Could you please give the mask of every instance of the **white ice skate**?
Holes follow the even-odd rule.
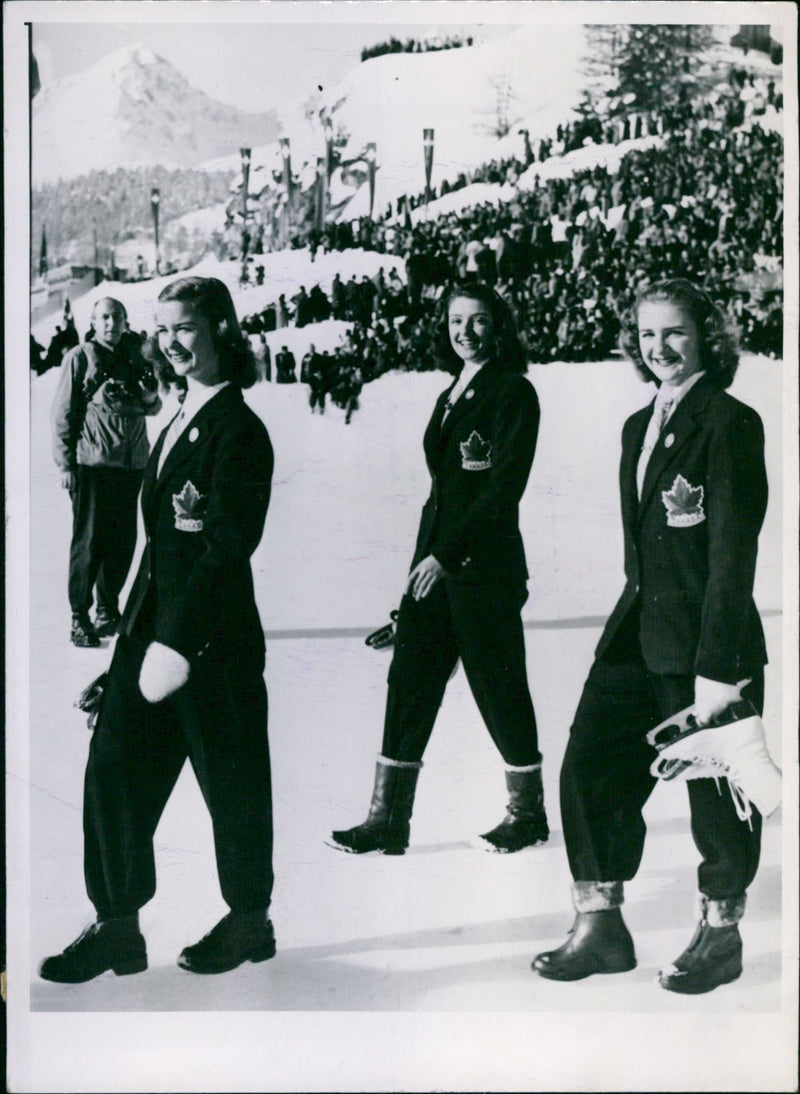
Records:
[[[647,741],[660,751],[650,768],[653,775],[666,781],[711,778],[726,778],[739,818],[749,823],[752,813],[751,802],[764,817],[770,814],[781,804],[781,772],[769,755],[762,721],[752,703],[745,699],[733,703],[708,724],[699,724],[689,706],[663,722],[647,733]]]

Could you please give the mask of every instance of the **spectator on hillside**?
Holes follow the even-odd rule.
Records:
[[[260,379],[267,382],[271,382],[272,377],[271,360],[271,351],[265,335],[262,331],[259,333],[260,351],[257,361],[259,368]]]
[[[301,360],[301,366],[300,381],[304,383],[310,383],[310,377],[317,367],[317,361],[318,355],[316,351],[315,344],[311,343],[308,350]]]
[[[46,370],[45,355],[44,347],[38,343],[32,334],[30,334],[30,369],[38,375],[42,374]]]
[[[291,299],[294,306],[294,325],[299,328],[303,327],[311,321],[311,307],[308,295],[304,286],[300,286],[298,293]]]
[[[276,379],[278,383],[294,383],[297,381],[296,370],[296,360],[293,353],[289,351],[286,345],[283,345],[280,352],[276,354],[275,362],[276,366]]]
[[[324,414],[326,395],[330,389],[331,377],[333,369],[333,363],[327,350],[320,354],[315,354],[310,367],[308,383],[310,387],[309,403],[312,413],[319,409],[320,414]]]
[[[327,297],[319,285],[314,285],[308,295],[308,302],[310,322],[322,322],[326,320],[330,317],[331,307]]]
[[[337,320],[342,320],[346,318],[346,296],[345,287],[338,272],[337,272],[333,279],[331,291],[332,317]]]

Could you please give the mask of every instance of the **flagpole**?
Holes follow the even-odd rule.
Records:
[[[160,194],[159,188],[153,187],[151,190],[151,208],[154,224],[155,250],[155,275],[159,275],[160,258],[159,251],[159,216]]]
[[[247,214],[249,177],[251,158],[251,148],[241,148],[240,152],[242,163],[242,222],[241,255],[242,260],[241,281],[244,285],[247,281],[247,259],[249,244],[249,237],[247,229]]]

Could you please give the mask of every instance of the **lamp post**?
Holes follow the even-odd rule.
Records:
[[[283,180],[285,192],[285,203],[281,211],[282,223],[283,246],[289,241],[291,227],[292,189],[291,162],[290,142],[289,138],[279,138],[279,142],[283,166]]]
[[[326,117],[323,123],[323,127],[325,142],[325,155],[326,185],[329,186],[332,173],[333,163],[333,129],[331,117]]]
[[[100,283],[99,262],[98,236],[97,233],[97,222],[96,217],[93,220],[93,280],[95,287]]]
[[[322,232],[324,229],[327,208],[327,197],[326,176],[325,159],[318,155],[316,163],[316,191],[317,193],[315,225],[317,231]]]
[[[244,284],[247,280],[247,261],[250,239],[247,227],[248,192],[251,157],[251,148],[241,148],[240,152],[242,164],[242,234],[241,251],[242,263],[241,280]]]
[[[369,218],[372,219],[375,193],[376,150],[376,145],[373,141],[366,145],[366,156],[368,167],[369,193]]]
[[[151,208],[154,225],[155,249],[155,274],[159,274],[160,259],[159,252],[159,216],[160,194],[159,188],[153,187],[151,190]]]
[[[434,128],[423,128],[423,141],[425,172],[426,183],[425,196],[426,205],[430,202],[431,192],[430,188],[433,160],[434,136]]]

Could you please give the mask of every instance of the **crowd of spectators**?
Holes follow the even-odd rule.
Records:
[[[428,52],[467,47],[473,45],[473,39],[470,35],[465,39],[459,36],[436,37],[422,41],[412,38],[408,38],[403,41],[393,36],[389,40],[361,50],[361,61],[363,62],[376,57],[395,53]]]
[[[332,353],[310,349],[300,366],[277,353],[275,381],[308,383],[311,409],[323,413],[328,399],[345,410],[347,422],[357,407],[361,385],[392,369],[422,370],[433,367],[429,347],[437,301],[452,280],[475,278],[494,285],[515,309],[533,362],[603,360],[616,352],[619,310],[644,281],[681,274],[704,285],[727,309],[737,326],[743,349],[776,357],[782,356],[783,140],[778,132],[761,124],[765,111],[782,109],[782,98],[773,81],[733,68],[727,93],[679,104],[666,115],[634,113],[601,120],[587,115],[558,127],[552,138],[531,143],[523,132],[525,154],[492,161],[439,187],[439,195],[477,181],[512,185],[513,199],[412,220],[410,211],[426,199],[424,193],[402,199],[381,218],[334,222],[294,243],[315,251],[359,248],[403,257],[406,277],[381,269],[375,278],[336,275],[328,293],[318,285],[302,286],[288,301],[284,294],[259,312],[242,318],[243,329],[260,337],[263,376],[272,378],[266,332],[336,319],[348,322],[348,334]],[[536,166],[557,155],[591,144],[613,144],[643,136],[659,138],[628,150],[615,172],[598,165],[562,178],[539,178]]]
[[[779,357],[782,350],[782,295],[777,271],[782,260],[782,137],[755,124],[730,131],[703,110],[666,135],[659,146],[633,150],[624,157],[616,174],[598,166],[562,179],[536,181],[530,190],[519,190],[514,200],[497,206],[485,204],[405,225],[378,222],[372,226],[371,248],[404,256],[406,285],[396,276],[335,282],[326,308],[318,286],[319,316],[351,320],[354,330],[347,353],[354,355],[367,381],[390,367],[425,368],[426,333],[437,298],[450,280],[474,277],[494,285],[517,310],[533,362],[603,360],[615,351],[619,307],[642,282],[679,273],[703,283],[726,306],[737,325],[744,349]],[[309,322],[307,296],[303,288],[288,311],[280,302],[260,319],[270,330],[273,310],[281,317],[277,324]],[[357,240],[362,226],[350,227]]]

